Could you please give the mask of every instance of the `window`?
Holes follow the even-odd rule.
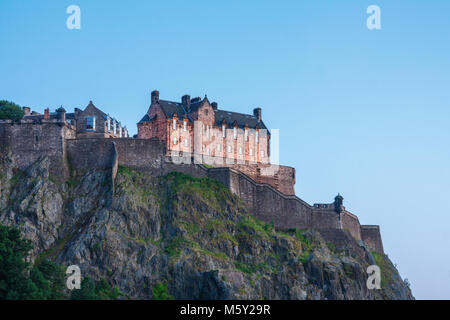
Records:
[[[178,140],[175,136],[173,139],[173,143],[175,146],[178,142]]]
[[[239,154],[242,155],[242,147],[239,147]]]
[[[221,152],[221,144],[217,144],[217,151],[220,152]]]
[[[248,134],[248,129],[245,129],[245,141],[248,141],[248,137],[249,139]]]
[[[228,153],[231,153],[232,151],[232,147],[230,146],[228,146]]]
[[[178,129],[175,127],[177,127],[177,123],[176,119],[173,119],[173,130],[174,130]]]
[[[261,150],[260,153],[261,157],[264,157],[264,150]]]
[[[186,133],[187,129],[187,121],[183,121],[183,129]]]
[[[108,116],[107,121],[107,130],[108,132],[111,131],[111,120]]]
[[[235,126],[233,129],[233,133],[234,139],[237,139],[237,129]]]
[[[122,138],[122,132],[123,134],[122,128],[123,127],[119,126],[119,137]]]
[[[249,150],[250,156],[253,156],[253,149],[251,149]]]
[[[259,141],[259,131],[256,131],[256,143],[260,142]]]
[[[185,137],[184,142],[185,147],[189,147],[188,146],[189,143],[187,137],[186,139]]]
[[[222,125],[222,137],[225,138],[226,136],[226,126],[224,125]]]
[[[88,116],[90,117],[86,117],[86,130],[89,131],[95,131],[95,116]]]
[[[116,135],[117,123],[115,120],[111,120],[113,121],[113,135]]]

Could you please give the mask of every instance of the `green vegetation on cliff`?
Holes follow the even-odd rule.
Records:
[[[366,289],[366,268],[374,258],[351,237],[341,245],[327,243],[321,233],[314,230],[276,230],[272,223],[265,223],[252,216],[240,199],[217,181],[173,172],[161,177],[120,165],[112,193],[111,171],[96,169],[70,174],[75,183],[65,183],[49,178],[50,159],[42,158],[15,178],[13,172],[18,172],[11,161],[0,161],[0,172],[4,178],[0,181],[0,223],[17,227],[34,247],[23,245],[24,250],[8,251],[10,244],[2,245],[2,256],[17,255],[15,267],[1,270],[15,270],[14,276],[0,284],[4,298],[23,298],[121,299],[382,299],[411,298],[410,292],[387,257],[382,256],[392,274],[392,281],[385,282],[386,288],[370,291]],[[82,289],[61,295],[61,275],[59,265],[69,266],[79,264],[82,274]],[[28,286],[20,287],[14,278],[28,281]],[[34,266],[25,264],[26,255],[36,262]],[[1,281],[7,277],[0,273]],[[11,241],[7,235],[4,241]]]

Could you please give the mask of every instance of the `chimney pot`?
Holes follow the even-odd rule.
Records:
[[[44,119],[50,119],[50,112],[49,108],[46,108],[44,111]]]
[[[213,109],[213,110],[217,110],[218,108],[218,103],[216,102],[212,102],[211,105]]]

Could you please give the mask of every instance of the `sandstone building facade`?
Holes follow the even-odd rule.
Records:
[[[143,139],[157,138],[166,142],[168,152],[174,151],[222,158],[251,163],[269,163],[269,143],[270,135],[261,117],[262,113],[261,108],[255,108],[252,115],[220,110],[216,102],[210,103],[206,96],[202,99],[198,97],[191,99],[189,95],[184,95],[179,102],[163,100],[159,100],[159,91],[155,90],[151,94],[151,104],[147,112],[138,124],[138,138]]]

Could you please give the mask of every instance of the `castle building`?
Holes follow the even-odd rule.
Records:
[[[165,142],[168,153],[175,151],[178,152],[237,160],[243,163],[260,163],[265,164],[269,163],[269,157],[270,133],[262,120],[262,108],[255,108],[252,115],[233,112],[218,109],[218,104],[214,102],[210,103],[206,95],[203,99],[199,97],[191,99],[189,95],[184,95],[179,102],[163,100],[159,100],[159,92],[155,90],[151,94],[151,104],[147,112],[138,124],[138,138],[143,139],[157,138]]]
[[[379,225],[361,225],[357,216],[348,211],[343,204],[343,197],[338,194],[333,203],[319,203],[310,205],[295,195],[295,168],[269,163],[270,134],[262,120],[260,107],[255,109],[252,116],[218,109],[217,102],[210,103],[207,98],[190,98],[187,94],[178,102],[160,100],[158,91],[152,91],[150,108],[138,125],[138,138],[129,138],[127,129],[116,120],[96,107],[91,101],[83,111],[77,108],[70,114],[62,107],[51,113],[48,108],[41,114],[24,107],[24,117],[19,120],[0,120],[0,153],[8,153],[18,170],[25,170],[43,156],[50,160],[49,173],[63,181],[93,168],[109,171],[111,176],[112,191],[114,195],[114,180],[119,164],[160,177],[172,171],[182,172],[198,177],[206,177],[219,181],[233,193],[239,196],[250,213],[262,221],[273,224],[278,229],[309,228],[320,229],[327,241],[340,242],[343,230],[356,240],[364,242],[369,249],[380,253],[384,253]],[[177,163],[173,157],[168,156],[169,152],[183,152],[232,160],[218,165],[206,166],[201,163]]]
[[[43,114],[33,111],[31,112],[29,107],[23,107],[24,115],[23,120],[38,123],[47,123],[55,121],[59,121],[69,124],[74,132],[75,138],[79,139],[98,138],[128,138],[129,136],[126,126],[122,126],[120,122],[110,116],[99,109],[90,101],[86,108],[83,110],[76,108],[73,113],[67,113],[63,107],[58,108],[55,112],[51,113],[49,108],[45,109]]]

